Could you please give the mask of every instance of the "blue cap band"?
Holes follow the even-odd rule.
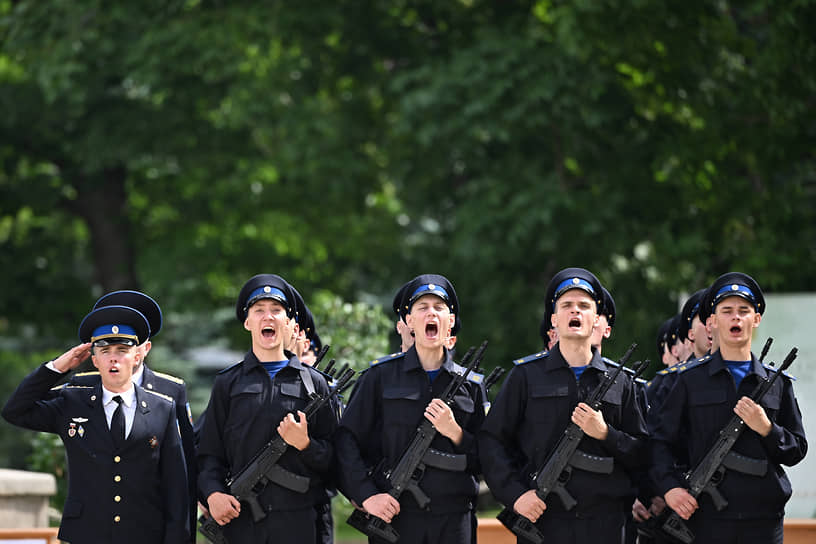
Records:
[[[587,281],[576,277],[563,281],[555,290],[553,301],[559,297],[564,292],[569,289],[578,288],[588,292],[594,297],[596,293],[591,284]]]
[[[131,339],[134,341],[133,345],[138,344],[139,339],[136,330],[132,327],[128,325],[116,324],[108,324],[96,328],[91,335],[91,343],[95,342],[99,340],[110,338],[122,338]]]
[[[723,287],[717,292],[713,300],[712,309],[723,298],[730,296],[739,296],[748,300],[753,303],[755,310],[759,311],[758,309],[754,293],[746,286],[738,284],[731,284]]]
[[[695,304],[690,313],[688,318],[689,322],[693,321],[693,319],[699,312],[700,307],[700,303],[698,302],[699,303]]]
[[[431,294],[437,296],[441,298],[447,302],[449,300],[449,296],[445,289],[435,284],[423,284],[417,289],[414,292],[411,297],[411,300],[413,300],[424,294]]]
[[[285,295],[279,288],[268,286],[264,286],[252,291],[247,299],[245,310],[249,308],[253,303],[260,299],[267,298],[275,299],[285,304],[289,304]]]

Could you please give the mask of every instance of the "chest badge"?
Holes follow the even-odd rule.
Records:
[[[156,436],[155,435],[150,438],[149,443],[149,444],[152,450],[153,449],[158,448],[159,442]]]
[[[69,428],[67,432],[68,436],[72,438],[76,435],[77,431],[76,426],[78,425],[74,422],[70,422],[69,424]]]

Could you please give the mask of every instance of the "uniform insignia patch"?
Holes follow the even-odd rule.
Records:
[[[513,361],[515,365],[519,365],[531,362],[542,358],[548,355],[548,351],[544,350],[535,354],[530,355]]]
[[[155,449],[159,444],[157,437],[154,434],[149,441],[149,446],[150,444],[151,449]]]

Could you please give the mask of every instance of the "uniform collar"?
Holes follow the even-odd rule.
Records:
[[[418,358],[418,355],[414,345],[405,352],[405,363],[403,366],[403,371],[407,372],[418,369],[424,370]],[[453,360],[450,351],[446,348],[443,347],[444,359],[440,369],[445,369],[448,373],[452,373],[457,367],[462,369]]]
[[[709,375],[713,375],[718,372],[723,370],[727,370],[727,367],[722,357],[721,352],[718,350],[712,355],[708,364]],[[755,374],[763,378],[768,378],[768,372],[762,364],[758,360],[753,351],[751,354],[751,360],[750,371],[745,375]]]
[[[132,385],[127,391],[120,393],[111,392],[102,385],[102,404],[104,406],[111,402],[114,396],[120,396],[123,400],[126,407],[130,407],[135,404],[136,400],[135,387]]]
[[[143,362],[140,366],[138,371],[133,375],[132,380],[135,385],[143,386],[145,379],[145,366]]]
[[[243,371],[245,374],[258,368],[266,372],[266,371],[251,349],[245,356],[244,359]],[[290,367],[300,371],[306,366],[301,362],[297,356],[288,352],[284,353],[289,356],[287,364],[284,368]]]
[[[550,371],[565,367],[569,367],[569,365],[561,353],[557,343],[549,353],[544,364],[546,370]],[[592,347],[592,357],[587,365],[603,372],[607,370],[606,366],[603,362],[601,355],[596,348]]]

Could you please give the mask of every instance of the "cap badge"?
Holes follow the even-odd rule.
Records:
[[[113,328],[111,329],[113,334],[118,334],[119,332],[119,327],[115,325],[111,327]]]
[[[737,291],[739,290],[739,286],[736,284],[732,284],[731,286],[731,290],[733,291]]]
[[[580,279],[578,278],[574,278],[573,277],[572,282],[574,285],[578,285],[580,283]]]
[[[270,293],[272,289],[271,288],[270,286],[265,286],[263,289],[264,292],[266,293]]]
[[[428,289],[430,290],[434,290],[436,289],[436,285],[431,283],[431,284],[428,285]]]

